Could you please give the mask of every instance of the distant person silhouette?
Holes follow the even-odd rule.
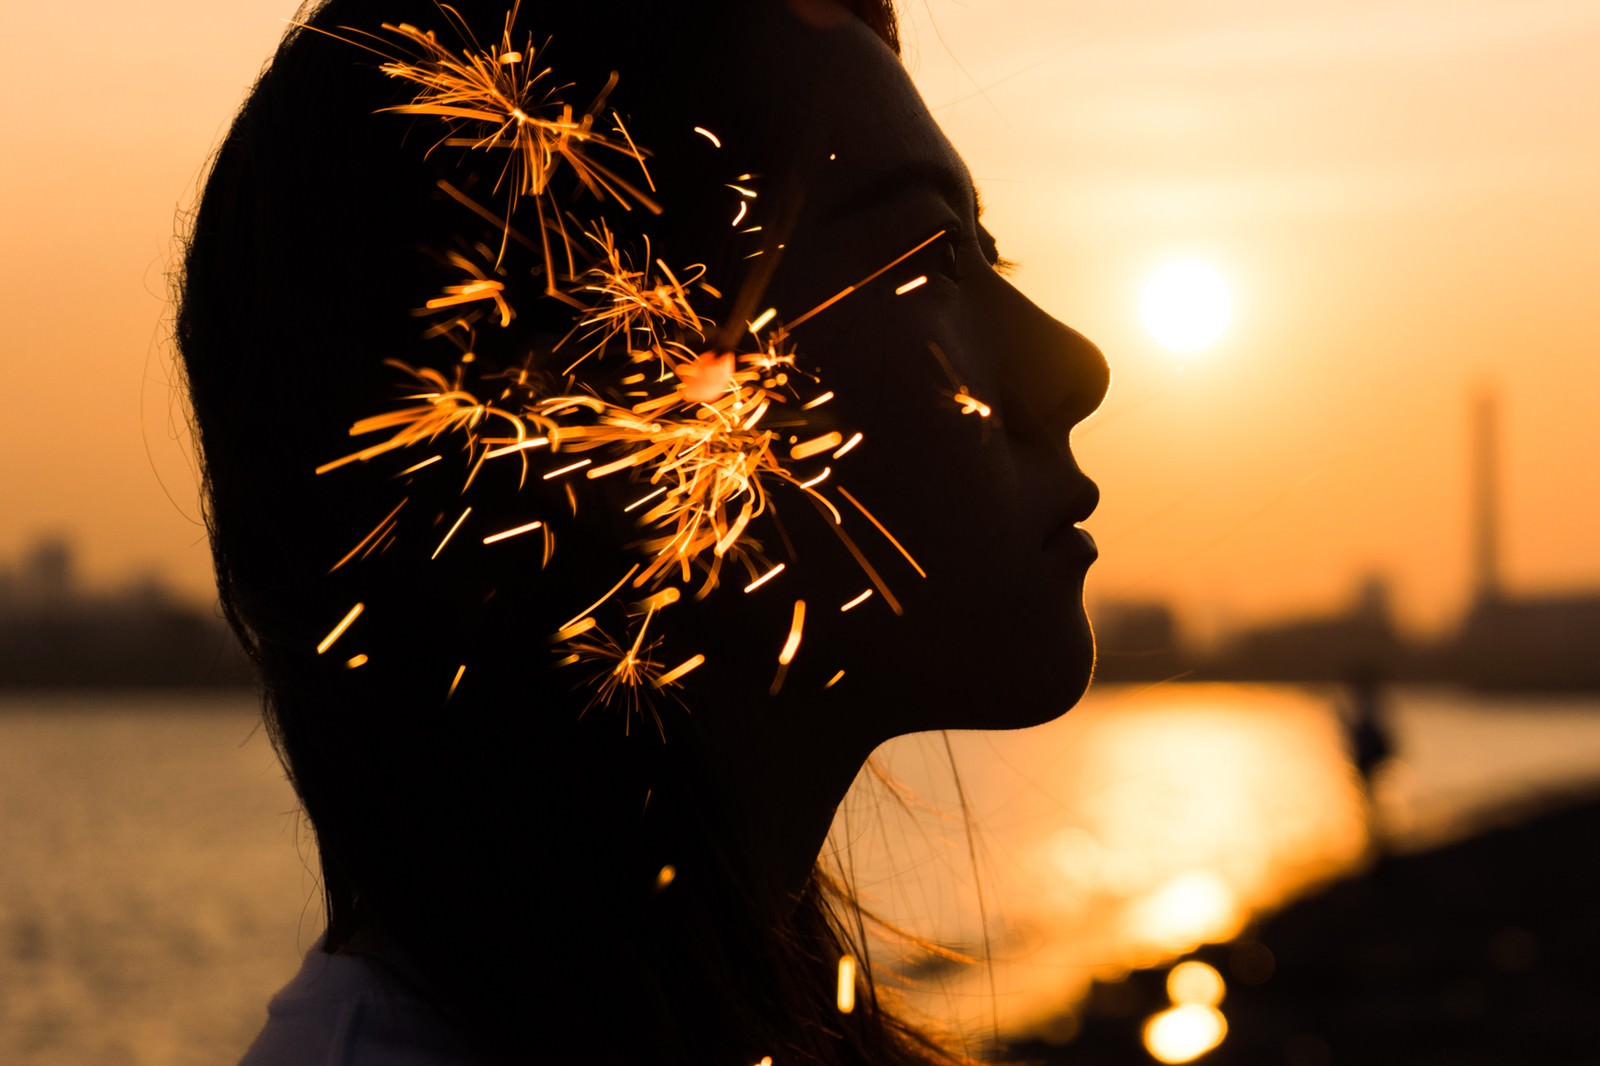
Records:
[[[1353,670],[1346,684],[1345,698],[1340,705],[1340,721],[1344,731],[1347,755],[1361,782],[1370,853],[1379,857],[1386,848],[1389,835],[1397,826],[1385,822],[1381,803],[1382,775],[1395,754],[1386,688],[1381,670],[1369,665]],[[1381,863],[1377,874],[1382,875],[1383,869]]]
[[[1001,276],[968,174],[899,65],[892,12],[878,0],[520,5],[514,39],[530,35],[553,72],[546,84],[582,109],[618,74],[599,121],[618,115],[647,156],[659,216],[569,187],[556,202],[669,264],[705,264],[709,306],[747,342],[736,293],[794,317],[925,242],[912,257],[795,329],[793,375],[816,375],[832,402],[767,414],[784,455],[800,425],[865,435],[859,450],[820,459],[927,571],[925,580],[857,514],[840,528],[796,486],[750,524],[751,543],[788,569],[748,596],[742,570],[701,600],[699,561],[661,628],[675,657],[706,656],[672,697],[635,711],[599,700],[587,674],[562,665],[550,638],[639,554],[640,514],[615,506],[650,490],[644,475],[548,477],[497,459],[476,469],[449,430],[398,454],[315,472],[373,438],[350,436],[357,420],[417,400],[386,359],[450,376],[503,367],[508,390],[576,327],[569,303],[544,296],[538,222],[519,221],[504,254],[463,200],[496,204],[505,156],[439,142],[438,119],[379,112],[413,101],[417,85],[381,73],[370,45],[414,25],[463,53],[457,19],[484,45],[499,39],[508,9],[497,4],[332,0],[289,33],[233,123],[206,181],[184,264],[178,334],[199,436],[220,601],[260,672],[268,728],[317,836],[328,928],[245,1059],[249,1066],[532,1062],[750,1064],[950,1062],[960,1058],[902,1022],[866,971],[853,1012],[835,1002],[840,957],[859,950],[860,910],[816,865],[835,808],[873,747],[898,734],[940,728],[1014,728],[1056,718],[1084,692],[1094,657],[1081,586],[1095,549],[1078,528],[1099,497],[1072,457],[1067,436],[1102,400],[1109,372],[1096,347],[1031,304]],[[508,326],[484,316],[442,360],[417,311],[462,280],[443,268],[455,253],[518,300]],[[761,192],[750,211],[786,233],[763,259],[730,219],[740,177]],[[799,599],[811,605],[803,644],[778,685],[773,668]],[[554,533],[548,560],[541,533],[485,545],[486,535],[533,521]],[[455,481],[408,469],[419,462],[461,468]],[[993,413],[963,415],[963,394]]]
[[[1353,672],[1346,686],[1347,697],[1341,717],[1345,732],[1349,756],[1367,791],[1371,792],[1374,775],[1394,754],[1384,681],[1380,672],[1370,667]]]

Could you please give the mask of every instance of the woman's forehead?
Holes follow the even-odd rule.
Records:
[[[929,111],[898,58],[866,26],[853,18],[843,25],[820,29],[793,23],[795,32],[778,34],[782,39],[750,67],[751,97],[762,104],[754,110],[768,139],[792,138],[791,150],[808,174],[807,213],[831,219],[864,210],[921,185],[941,195],[952,209],[967,215],[973,205],[972,181],[965,165]]]

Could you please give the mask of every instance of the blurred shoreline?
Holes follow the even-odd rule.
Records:
[[[1230,944],[1208,945],[1187,957],[1213,967],[1229,984],[1218,1009],[1226,1019],[1226,1038],[1196,1060],[1215,1066],[1367,1064],[1371,1066],[1505,1066],[1562,1066],[1600,1061],[1600,1039],[1591,1017],[1600,993],[1600,909],[1600,865],[1593,861],[1592,842],[1600,837],[1600,791],[1590,788],[1504,810],[1499,825],[1452,844],[1407,855],[1383,855],[1363,875],[1340,880],[1268,917]],[[1011,1048],[1019,1059],[1048,1066],[1126,1064],[1148,1019],[1172,1007],[1166,967],[1134,972],[1122,983],[1097,985],[1086,1001],[1056,1027],[1069,1042],[1030,1041]]]

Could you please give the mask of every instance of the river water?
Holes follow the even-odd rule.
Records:
[[[882,777],[863,777],[835,823],[836,857],[869,907],[918,934],[992,962],[944,969],[915,1002],[951,1025],[1024,1032],[1049,1026],[1090,983],[1234,935],[1252,919],[1330,878],[1358,873],[1374,848],[1372,823],[1388,849],[1423,849],[1546,801],[1600,786],[1600,699],[1488,699],[1445,690],[1400,690],[1389,694],[1389,721],[1398,759],[1378,772],[1369,794],[1345,757],[1338,693],[1282,686],[1100,686],[1065,719],[1031,731],[903,737],[878,753]],[[0,1062],[11,1064],[214,1066],[236,1060],[263,1019],[265,1002],[321,930],[312,851],[248,695],[61,695],[0,698]],[[924,950],[882,938],[877,950],[928,972]]]

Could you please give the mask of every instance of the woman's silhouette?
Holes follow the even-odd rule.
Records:
[[[917,252],[793,330],[794,369],[834,395],[775,430],[864,435],[830,473],[915,559],[926,579],[881,535],[843,540],[829,517],[790,491],[748,528],[750,550],[787,566],[761,594],[742,595],[743,578],[670,607],[669,656],[705,655],[705,665],[649,706],[597,700],[594,683],[551,650],[551,637],[638,555],[641,474],[554,479],[438,446],[317,472],[351,451],[351,424],[404,401],[388,359],[441,374],[524,370],[574,330],[574,309],[542,291],[560,272],[520,228],[497,248],[480,220],[504,163],[445,140],[429,116],[392,112],[416,99],[417,84],[383,74],[372,51],[412,26],[458,51],[459,26],[493,41],[508,17],[496,4],[331,0],[288,36],[238,116],[211,168],[186,258],[178,335],[203,454],[220,600],[261,671],[268,725],[315,830],[329,916],[325,939],[275,1005],[247,1064],[512,1062],[571,1056],[616,1063],[946,1062],[949,1054],[897,1021],[868,976],[852,1014],[836,1005],[836,973],[860,916],[815,865],[835,807],[871,749],[891,736],[933,728],[1015,728],[1057,717],[1084,691],[1094,659],[1081,585],[1095,548],[1078,527],[1098,497],[1069,454],[1068,433],[1104,396],[1108,369],[1094,346],[1032,305],[1001,276],[970,178],[897,62],[893,14],[877,2],[523,4],[513,18],[580,109],[620,74],[604,105],[645,153],[656,213],[551,184],[555,209],[602,221],[617,240],[675,264],[704,264],[711,318],[728,319],[751,292],[790,320],[915,248]],[[503,283],[517,313],[504,329],[490,316],[442,347],[423,309],[464,257]],[[729,225],[729,187],[744,181],[767,236]],[[801,650],[774,678],[776,646],[798,620],[797,599],[812,604]],[[529,524],[542,532],[486,546],[484,534]],[[462,468],[447,478],[407,469],[422,461]]]

